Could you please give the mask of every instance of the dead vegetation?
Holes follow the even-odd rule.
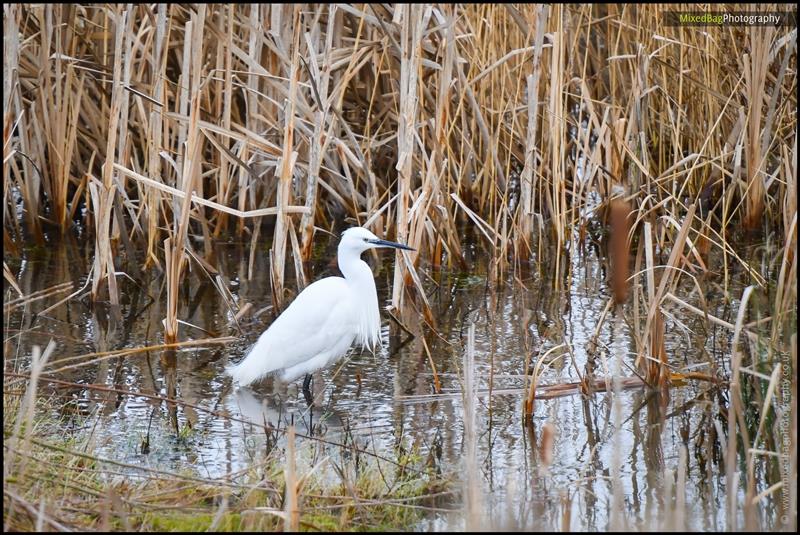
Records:
[[[212,240],[231,235],[250,240],[252,255],[269,254],[273,304],[283,307],[288,268],[302,286],[316,229],[336,231],[355,223],[418,249],[409,262],[396,262],[391,303],[400,310],[408,300],[435,326],[419,271],[464,264],[462,228],[469,224],[492,250],[495,279],[520,262],[540,262],[544,248],[555,249],[554,272],[567,272],[564,251],[580,248],[597,221],[603,227],[615,304],[623,306],[636,335],[636,369],[648,385],[665,389],[673,378],[664,346],[663,305],[667,299],[711,321],[698,278],[710,272],[719,275],[727,289],[731,265],[750,273],[753,287],[742,296],[729,296],[741,312],[735,325],[725,322],[733,337],[729,426],[728,459],[731,478],[736,451],[744,452],[752,476],[752,451],[765,436],[760,423],[753,437],[746,435],[739,375],[763,352],[770,395],[760,399],[759,422],[772,406],[789,407],[796,435],[796,380],[792,380],[789,400],[777,388],[775,371],[788,365],[796,376],[797,176],[796,30],[788,27],[668,27],[659,6],[409,5],[374,4],[300,5],[89,5],[9,4],[4,6],[4,241],[6,258],[17,255],[27,239],[43,244],[77,228],[95,241],[90,298],[119,304],[121,276],[143,268],[160,270],[166,279],[165,342],[180,341],[179,288],[192,277],[213,276]],[[739,245],[743,231],[778,237],[777,280],[768,280],[748,263]],[[768,340],[756,345],[745,317],[750,292],[764,292],[771,300]],[[37,299],[74,291],[72,282],[24,296],[4,263],[4,278],[18,295],[4,302],[4,313]],[[525,414],[531,414],[540,362],[527,386]],[[688,279],[699,288],[693,297],[676,295],[679,283]],[[722,265],[708,265],[711,251],[722,254]],[[736,344],[750,344],[746,356]],[[598,378],[586,375],[584,388]]]

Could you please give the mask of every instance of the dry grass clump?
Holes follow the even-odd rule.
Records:
[[[34,348],[34,377],[29,381],[6,380],[3,401],[4,450],[3,455],[3,518],[5,531],[274,531],[283,527],[288,530],[360,531],[365,529],[402,530],[420,520],[425,512],[451,500],[450,482],[427,465],[414,448],[393,460],[383,459],[362,448],[351,437],[338,444],[328,438],[301,435],[303,440],[297,440],[293,426],[277,427],[251,423],[219,412],[215,417],[250,426],[263,440],[254,442],[245,453],[253,459],[246,468],[213,478],[205,474],[205,467],[175,471],[164,470],[154,460],[111,458],[96,451],[97,438],[86,432],[64,433],[65,429],[85,427],[86,420],[67,424],[56,415],[63,412],[63,399],[46,394],[47,379],[38,375],[56,345],[52,344],[43,352]],[[191,432],[181,432],[177,440],[192,442]],[[265,447],[263,436],[271,437]]]

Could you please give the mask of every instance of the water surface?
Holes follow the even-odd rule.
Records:
[[[90,307],[87,298],[71,300],[43,314],[38,313],[68,294],[40,300],[6,317],[6,356],[25,369],[33,345],[58,344],[47,374],[74,385],[45,385],[64,399],[64,433],[94,437],[97,455],[135,465],[174,471],[191,471],[212,479],[243,470],[274,446],[260,424],[282,427],[294,421],[299,433],[350,444],[390,459],[412,451],[444,475],[458,478],[466,473],[462,397],[463,359],[469,323],[476,324],[477,470],[484,527],[512,529],[657,529],[669,527],[676,507],[685,507],[686,529],[725,530],[725,478],[717,429],[727,429],[719,409],[728,402],[725,390],[705,381],[687,381],[661,393],[644,388],[536,399],[533,417],[527,426],[522,415],[526,370],[544,358],[543,385],[577,382],[590,369],[597,377],[632,376],[636,347],[630,300],[624,310],[612,309],[597,329],[610,297],[600,248],[590,246],[561,258],[562,273],[554,274],[554,260],[508,266],[498,278],[492,275],[495,265],[477,236],[466,248],[467,268],[419,266],[436,322],[435,331],[426,325],[412,296],[396,316],[405,329],[383,312],[382,347],[378,352],[354,351],[348,359],[315,375],[313,389],[320,403],[310,411],[300,391],[301,380],[285,385],[269,379],[253,388],[235,389],[223,372],[229,362],[238,361],[272,320],[267,243],[251,254],[248,244],[221,241],[213,244],[215,274],[204,273],[192,262],[179,295],[180,340],[234,336],[233,341],[171,350],[156,349],[82,365],[92,357],[67,362],[68,357],[162,344],[165,280],[156,268],[119,278],[124,298],[117,318],[106,303]],[[729,332],[666,304],[668,361],[679,371],[691,370],[726,377],[729,366]],[[91,265],[91,247],[73,240],[46,248],[28,248],[15,271],[26,295],[67,280],[82,286]],[[738,303],[724,300],[721,273],[701,275],[709,312],[731,322]],[[430,511],[418,529],[461,529],[466,525],[457,494],[446,505],[455,512]],[[363,255],[374,268],[380,304],[389,305],[393,252]],[[335,243],[321,239],[308,275],[313,280],[335,273]],[[552,461],[548,466],[542,441],[546,424],[555,428]],[[342,448],[317,444],[307,462],[310,467],[321,453],[338,456]],[[747,281],[735,263],[730,265],[736,284],[726,290],[736,296]],[[690,303],[699,303],[694,284],[681,283],[677,293]],[[682,504],[673,491],[683,458],[686,482]],[[766,499],[760,512],[768,525],[774,515],[772,502]],[[289,263],[287,301],[298,291]],[[84,387],[88,384],[144,394],[130,395]],[[436,394],[430,360],[434,362],[443,392]],[[251,302],[251,313],[235,321],[236,309]],[[231,293],[233,307],[220,297],[219,284]],[[146,395],[179,399],[179,405]]]

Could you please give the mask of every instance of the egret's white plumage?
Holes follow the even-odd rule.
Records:
[[[304,289],[290,305],[260,337],[243,361],[229,368],[228,373],[242,386],[248,385],[271,373],[280,371],[281,379],[288,382],[327,366],[345,355],[354,342],[373,350],[380,342],[380,319],[376,289],[371,269],[359,256],[364,250],[379,247],[409,248],[403,245],[378,239],[372,232],[360,227],[353,227],[344,232],[338,247],[338,265],[344,277],[328,277],[315,282]]]

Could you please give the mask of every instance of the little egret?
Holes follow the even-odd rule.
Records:
[[[243,361],[228,368],[228,373],[242,386],[246,386],[273,372],[281,371],[281,380],[290,382],[305,374],[303,389],[306,399],[310,401],[309,383],[313,372],[329,365],[345,355],[354,341],[364,347],[374,349],[380,342],[380,319],[376,289],[371,268],[359,257],[365,250],[382,247],[415,250],[405,245],[379,239],[371,232],[359,226],[344,231],[338,246],[338,266],[344,277],[327,277],[313,283],[304,289],[290,305],[259,338]]]

